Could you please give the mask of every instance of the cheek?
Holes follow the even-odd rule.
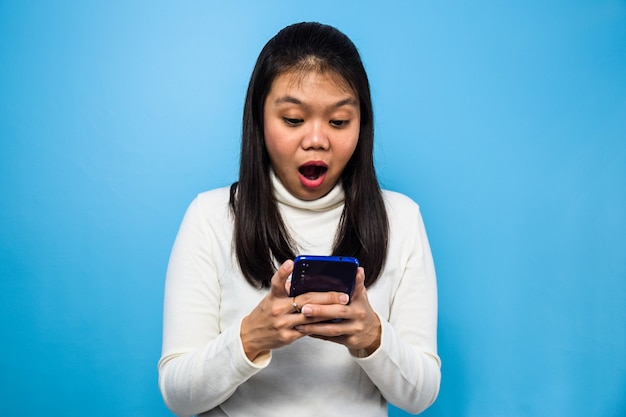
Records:
[[[281,147],[279,146],[279,142],[278,138],[280,137],[279,132],[277,132],[275,127],[271,123],[267,123],[264,128],[264,136],[265,146],[268,152],[270,159],[275,160],[280,152]]]
[[[265,145],[269,152],[271,149],[276,150],[278,147],[279,139],[281,136],[280,126],[277,124],[276,119],[269,114],[266,113],[264,116],[264,125],[263,129]]]
[[[357,147],[358,141],[359,132],[358,131],[354,134],[352,134],[345,138],[344,139],[339,146],[339,152],[341,153],[342,159],[346,162],[351,158]]]

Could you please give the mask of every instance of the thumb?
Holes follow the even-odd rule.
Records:
[[[282,264],[273,276],[271,282],[271,293],[275,296],[280,297],[284,297],[288,295],[286,287],[286,282],[293,270],[293,260],[287,260]]]
[[[355,282],[355,286],[353,292],[353,298],[356,297],[354,296],[359,297],[361,293],[366,293],[364,282],[365,280],[365,272],[363,267],[359,267],[357,271]]]

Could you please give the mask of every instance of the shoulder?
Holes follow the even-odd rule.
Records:
[[[226,203],[228,205],[230,197],[230,186],[227,186],[199,193],[195,199],[199,205],[204,206],[214,207],[216,204],[219,205]]]
[[[229,208],[230,191],[230,187],[222,187],[197,194],[189,206],[187,212],[187,216],[190,217],[207,222],[222,221],[229,216],[230,206]]]
[[[390,229],[392,233],[397,236],[404,235],[411,235],[415,234],[417,230],[421,229],[423,224],[423,219],[420,210],[420,206],[413,200],[409,197],[401,193],[387,190],[383,190],[383,198],[387,212]]]
[[[387,190],[383,190],[382,193],[386,208],[390,216],[391,215],[398,214],[398,215],[419,213],[420,209],[418,204],[413,200],[409,197],[401,193],[393,191]]]

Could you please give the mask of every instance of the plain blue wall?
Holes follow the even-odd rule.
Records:
[[[160,351],[162,289],[169,251],[186,206],[197,192],[231,183],[236,178],[241,111],[247,82],[259,49],[279,28],[299,20],[318,20],[338,26],[358,44],[371,79],[377,124],[376,164],[384,187],[404,192],[421,203],[437,266],[440,292],[440,352],[443,362],[442,394],[426,416],[626,416],[626,4],[623,0],[523,2],[453,1],[371,2],[330,0],[313,2],[271,1],[226,2],[222,1],[0,2],[0,370],[0,415],[168,416],[158,392],[156,366]]]

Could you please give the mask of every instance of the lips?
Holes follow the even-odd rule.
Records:
[[[314,161],[312,162],[308,162],[300,166],[298,170],[300,180],[303,186],[307,188],[317,188],[322,184],[328,169],[327,165],[323,162],[319,161]]]

